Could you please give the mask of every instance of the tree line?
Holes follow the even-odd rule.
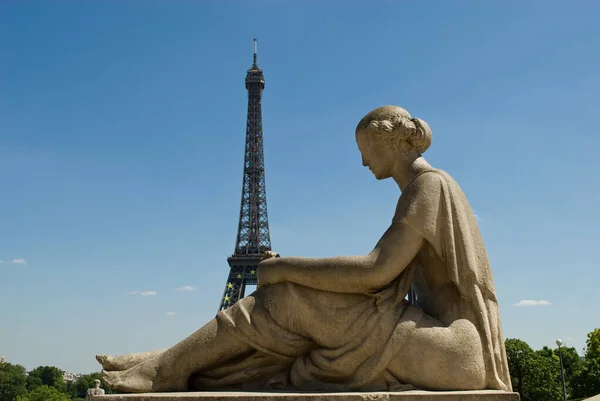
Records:
[[[517,339],[507,339],[505,343],[511,379],[514,391],[519,393],[522,401],[563,401],[562,381],[560,366],[560,353],[562,353],[565,382],[568,401],[587,398],[600,394],[600,327],[588,333],[583,359],[573,347],[561,347],[552,349],[546,346],[539,350],[534,350],[524,341]]]
[[[84,375],[73,381],[65,381],[63,376],[64,372],[58,368],[53,366],[40,366],[27,373],[24,367],[17,364],[5,363],[0,369],[0,401],[85,401],[86,394],[88,389],[94,387],[94,380],[101,379],[101,372]],[[112,392],[102,385],[108,395]]]
[[[507,339],[505,343],[513,390],[519,393],[522,401],[562,401],[563,397],[559,353],[562,353],[565,380],[568,399],[573,401],[590,397],[600,394],[600,327],[588,334],[583,359],[572,346],[553,349],[546,347],[535,351],[524,341],[517,339]],[[64,381],[64,371],[52,366],[41,366],[29,372],[21,365],[5,363],[0,368],[0,401],[84,401],[88,389],[94,387],[94,380],[102,378],[100,372],[84,375],[73,381]],[[111,390],[102,385],[108,395]]]

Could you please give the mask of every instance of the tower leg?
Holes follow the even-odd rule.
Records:
[[[257,285],[257,268],[261,260],[259,255],[254,255],[251,257],[232,257],[228,259],[230,266],[230,270],[221,302],[218,310],[222,310],[226,309],[244,297],[247,285]]]

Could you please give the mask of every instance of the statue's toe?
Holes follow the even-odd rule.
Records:
[[[102,375],[102,379],[104,383],[107,387],[111,389],[116,390],[117,380],[117,372],[112,372],[104,370],[103,370],[101,374]]]
[[[148,373],[143,365],[139,365],[125,371],[112,371],[102,370],[102,378],[106,386],[111,389],[116,391],[137,393],[150,392],[152,391],[152,377]]]
[[[119,370],[118,369],[114,369],[114,367],[112,363],[111,362],[111,356],[101,354],[103,355],[96,355],[96,359],[101,365],[104,371],[105,370],[111,371],[115,370]]]
[[[110,371],[102,370],[102,378],[106,386],[112,390],[118,391],[131,392],[136,392],[135,389],[128,385],[127,378],[123,376],[123,372],[117,371]]]

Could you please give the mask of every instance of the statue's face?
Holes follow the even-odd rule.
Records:
[[[363,166],[368,167],[373,174],[379,181],[391,177],[392,169],[394,161],[393,155],[391,149],[384,143],[376,138],[369,137],[364,132],[359,132],[356,136],[357,143],[362,156],[362,162]]]

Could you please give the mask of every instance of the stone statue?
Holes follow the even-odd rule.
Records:
[[[94,381],[94,388],[88,389],[87,392],[86,399],[91,399],[91,396],[100,395],[105,395],[105,390],[101,389],[100,386],[101,381],[97,379],[95,380]]]
[[[97,355],[106,385],[115,390],[127,392],[170,392],[200,390],[293,389],[319,391],[395,391],[411,389],[436,390],[511,390],[511,386],[497,301],[490,265],[475,217],[460,187],[448,174],[429,165],[422,155],[431,145],[432,133],[427,123],[398,106],[384,106],[369,112],[358,124],[355,134],[363,165],[369,168],[378,180],[393,178],[402,192],[391,225],[368,255],[325,258],[270,257],[259,264],[258,289],[218,315],[194,333],[167,350],[122,356]],[[409,305],[405,298],[412,283],[417,295],[417,305]]]

